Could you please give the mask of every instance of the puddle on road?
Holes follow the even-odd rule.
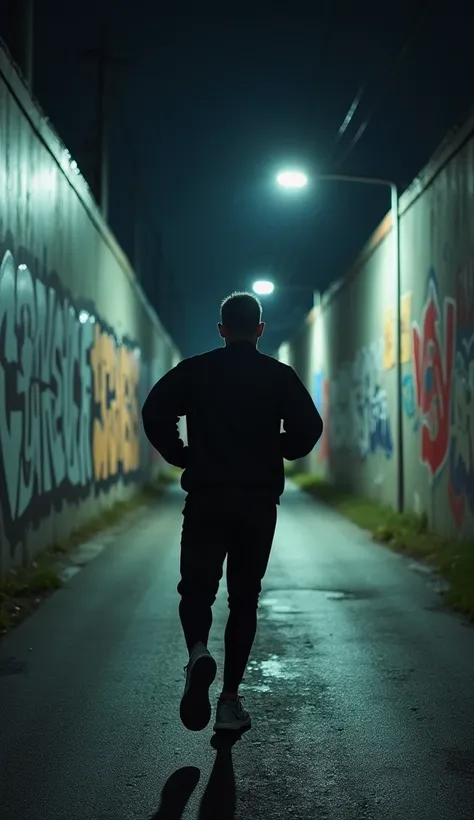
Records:
[[[253,692],[262,693],[268,693],[271,691],[271,687],[269,685],[261,684],[249,684],[249,690],[250,688]]]
[[[332,592],[326,592],[326,598],[330,600],[334,600],[355,599],[360,596],[353,592],[344,592],[334,591]]]
[[[294,589],[292,590],[281,590],[278,597],[268,597],[264,594],[260,599],[260,606],[265,608],[273,615],[280,615],[284,616],[293,615],[304,615],[315,611],[315,602],[322,599],[338,601],[349,600],[363,600],[373,596],[373,592],[363,591],[321,589]]]
[[[309,624],[308,615],[313,616],[321,611],[321,605],[324,600],[347,600],[362,599],[371,596],[365,591],[354,591],[327,589],[302,588],[292,589],[273,589],[262,595],[259,602],[260,608],[265,610],[265,617],[270,621],[287,623],[296,627],[303,620],[303,626],[299,628],[301,633],[298,645],[302,651],[300,657],[282,658],[274,653],[263,660],[251,660],[248,665],[245,683],[252,691],[265,693],[272,690],[272,681],[288,681],[304,679],[308,654],[314,656],[316,651],[312,642],[306,634],[305,622]],[[326,617],[331,608],[322,606]],[[303,615],[303,619],[294,617]]]
[[[295,662],[293,658],[291,662],[292,669],[289,669],[290,661],[284,661],[276,655],[271,655],[265,660],[259,660],[249,661],[248,668],[249,673],[258,673],[264,678],[276,678],[282,680],[292,680],[298,678],[301,674],[294,670]]]
[[[282,603],[281,599],[273,598],[266,598],[262,597],[260,601],[260,606],[265,606],[271,609],[273,613],[282,614],[302,614],[302,610],[290,605]]]

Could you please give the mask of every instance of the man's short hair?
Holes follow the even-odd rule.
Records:
[[[221,305],[221,323],[227,330],[229,334],[235,337],[240,337],[253,336],[262,320],[262,307],[260,302],[257,297],[250,293],[244,292],[234,292],[223,301]]]

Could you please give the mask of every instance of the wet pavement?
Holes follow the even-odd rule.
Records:
[[[474,817],[474,630],[441,606],[434,579],[414,562],[370,541],[364,533],[294,489],[289,489],[281,506],[275,543],[261,598],[259,629],[241,693],[254,720],[252,730],[225,742],[211,732],[189,733],[180,725],[178,713],[186,654],[177,612],[178,545],[183,495],[172,488],[155,509],[143,511],[113,539],[106,535],[86,550],[92,557],[38,612],[4,640],[0,648],[0,820],[171,820],[197,818],[208,820],[468,820]],[[222,670],[226,594],[223,582],[215,605],[210,647]],[[212,690],[216,697],[221,683],[220,673]]]

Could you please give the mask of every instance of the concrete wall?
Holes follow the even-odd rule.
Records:
[[[160,458],[148,444],[142,432],[140,406],[153,383],[179,360],[179,355],[138,286],[129,263],[101,217],[87,187],[70,156],[31,97],[6,52],[0,47],[0,308],[0,571],[37,553],[118,500],[126,499],[161,468]]]
[[[432,527],[443,534],[474,537],[474,116],[448,138],[401,199],[402,312],[404,500],[406,509],[426,513]],[[397,442],[395,343],[395,256],[390,214],[375,233],[348,275],[323,298],[321,308],[312,312],[297,337],[284,345],[280,357],[294,365],[310,390],[325,420],[325,433],[316,450],[300,466],[354,492],[396,506]]]

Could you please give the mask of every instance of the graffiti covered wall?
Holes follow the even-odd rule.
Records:
[[[1,189],[9,193],[0,204],[0,571],[58,540],[104,507],[133,493],[159,469],[161,464],[142,433],[140,407],[153,382],[180,358],[136,282],[128,262],[101,217],[68,152],[50,130],[6,56],[0,48],[0,126],[3,140],[0,161]]]
[[[382,354],[383,340],[377,339],[357,351],[353,360],[342,365],[329,383],[326,401],[330,410],[330,415],[327,411],[329,440],[331,451],[345,449],[354,453],[359,459],[364,460],[377,453],[381,453],[390,459],[393,453],[393,443],[386,389],[383,384]]]
[[[474,118],[465,124],[401,197],[401,384],[404,509],[426,513],[432,527],[441,533],[474,538],[474,227]],[[308,463],[312,471],[354,491],[396,506],[399,443],[397,409],[395,251],[389,214],[345,278],[322,301],[321,307],[312,312],[304,332],[306,351],[313,358],[310,373],[300,371],[299,356],[292,354],[292,341],[286,343],[292,363],[304,379],[325,420],[325,434]]]

